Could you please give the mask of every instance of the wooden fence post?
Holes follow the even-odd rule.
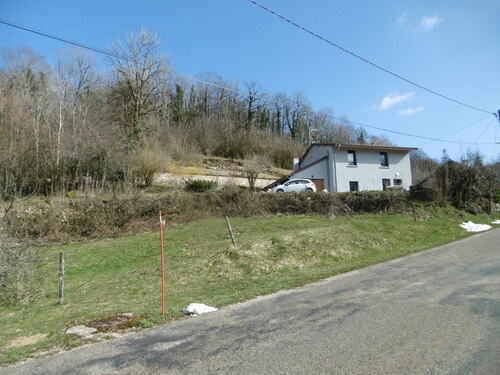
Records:
[[[160,221],[159,226],[160,236],[161,258],[161,284],[162,291],[161,289],[162,307],[162,316],[165,316],[165,263],[164,246],[163,231],[163,227],[164,223],[161,210],[160,212],[159,210],[159,217]]]
[[[59,263],[59,304],[62,304],[64,301],[64,286],[65,266],[65,256],[64,252],[60,252]]]
[[[225,217],[227,225],[230,235],[233,247],[237,247],[236,244],[232,229],[228,218],[226,215]]]

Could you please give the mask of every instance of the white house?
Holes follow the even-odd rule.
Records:
[[[294,171],[289,178],[306,178],[312,180],[316,185],[318,191],[326,190],[330,192],[341,192],[371,190],[384,190],[390,187],[408,190],[412,180],[409,152],[418,149],[405,147],[355,145],[324,143],[314,143],[309,146],[305,153],[294,166]]]

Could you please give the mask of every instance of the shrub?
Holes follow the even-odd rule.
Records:
[[[150,187],[153,182],[154,175],[166,168],[167,162],[167,157],[159,153],[157,149],[143,148],[131,155],[130,160],[130,165],[133,175],[144,183],[145,187]]]
[[[0,220],[0,306],[13,305],[30,302],[37,298],[40,293],[40,273],[37,267],[39,262],[38,253],[19,238],[17,239],[7,233],[4,229],[4,224],[11,213],[14,205],[12,201],[9,207],[0,206],[4,216]],[[19,237],[24,238],[24,236]]]
[[[225,186],[221,189],[198,193],[177,191],[155,196],[139,193],[103,198],[83,198],[42,200],[38,199],[26,200],[16,206],[7,219],[5,229],[12,233],[22,233],[45,242],[62,242],[92,238],[107,238],[153,230],[156,228],[158,211],[161,209],[168,223],[178,223],[211,217],[237,216],[296,215],[342,215],[410,212],[411,206],[408,202],[408,192],[402,191],[340,193],[327,193],[323,192],[311,194],[299,193],[274,194],[262,192],[256,193],[234,186]],[[189,181],[189,186],[201,190],[217,186],[215,182],[199,181]]]
[[[258,177],[259,173],[261,173],[270,167],[272,164],[269,159],[265,157],[260,155],[254,154],[250,158],[245,160],[243,164],[243,170],[246,177],[248,181],[250,190],[255,191],[255,183]]]
[[[484,166],[480,159],[471,164],[467,162],[458,163],[451,160],[446,160],[443,164],[435,170],[432,176],[425,183],[430,185],[434,190],[434,195],[439,196],[442,200],[447,201],[457,208],[466,210],[473,213],[483,212],[490,213],[493,211],[493,207],[495,190],[495,176],[493,171],[489,168]]]
[[[198,180],[188,180],[185,184],[185,189],[186,191],[195,192],[205,192],[216,189],[218,187],[218,183],[216,181]]]
[[[40,293],[40,274],[37,268],[38,260],[38,255],[34,250],[22,244],[15,242],[3,235],[0,235],[0,306],[28,303],[36,299]]]

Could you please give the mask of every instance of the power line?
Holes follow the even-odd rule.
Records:
[[[451,135],[459,132],[480,122],[489,117],[491,115],[486,115],[480,119],[473,122],[465,126],[440,137],[439,137],[435,140],[441,140]],[[417,146],[418,147],[420,147],[432,142],[434,141],[432,140],[427,142],[426,142]]]
[[[492,112],[473,106],[444,95],[408,79],[365,58],[355,53],[320,35],[282,15],[263,5],[253,0],[246,0],[290,24],[338,49],[384,72],[408,83],[423,90],[447,100],[466,107],[485,113],[491,114]]]
[[[415,138],[425,139],[431,141],[437,141],[449,143],[462,144],[466,144],[487,145],[492,145],[492,143],[486,143],[466,142],[450,140],[446,140],[442,139],[423,136],[402,132],[392,130],[374,126],[347,120],[351,123],[359,126],[366,127],[396,134]],[[343,120],[343,119],[335,117],[332,118],[339,120]]]
[[[114,58],[127,60],[126,56],[120,56],[107,51],[65,38],[47,33],[42,31],[36,30],[26,26],[21,25],[1,19],[0,18],[0,23],[26,31],[79,47]],[[447,140],[416,135],[392,130],[356,122],[352,121],[348,121],[349,123],[364,127],[375,129],[382,131],[416,138],[425,139],[431,141],[437,141],[449,143],[468,144],[491,145],[491,143],[480,143],[466,142]],[[246,96],[250,94],[236,89],[211,82],[174,72],[171,72],[175,75],[211,86],[234,92]],[[253,95],[254,98],[276,104],[280,105],[280,103],[270,98]],[[332,119],[342,121],[345,119],[332,116]],[[492,113],[487,112],[489,116]]]
[[[491,119],[490,121],[480,134],[478,136],[473,144],[477,144],[477,142],[480,138],[490,126],[492,123],[494,119]]]
[[[119,59],[124,58],[110,52],[103,50],[77,42],[41,31],[8,21],[4,20],[5,19],[0,19],[0,23],[16,28],[33,33],[46,37],[79,47],[96,52],[102,54]]]
[[[234,92],[244,96],[250,96],[250,94],[246,92],[218,84],[200,79],[193,77],[189,75],[184,75],[179,73],[173,72],[173,74],[181,77],[201,83],[211,86]],[[278,102],[271,100],[273,99],[262,97],[263,96],[252,95],[253,98],[278,104]]]

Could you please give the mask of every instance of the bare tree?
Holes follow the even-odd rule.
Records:
[[[31,192],[39,187],[43,170],[42,166],[44,153],[46,145],[44,141],[47,129],[45,116],[48,106],[47,88],[50,77],[50,70],[41,57],[32,50],[25,47],[23,48],[10,48],[2,51],[4,66],[3,83],[1,88],[3,113],[0,140],[2,144],[2,175],[1,182],[3,187],[10,186],[9,192],[15,194],[27,189]]]
[[[158,38],[143,28],[138,34],[129,34],[124,44],[120,41],[115,42],[111,50],[113,55],[110,59],[113,69],[113,76],[112,89],[114,101],[118,105],[120,122],[124,127],[131,146],[135,148],[139,144],[146,127],[145,118],[164,104],[160,99],[166,94],[167,76],[170,70],[168,58],[160,54]]]
[[[261,95],[260,90],[255,82],[251,82],[246,85],[247,95],[245,101],[247,105],[246,116],[246,125],[247,129],[252,127],[254,121],[255,113],[257,110],[258,104],[260,100],[259,96]]]
[[[285,107],[285,123],[287,127],[292,138],[293,139],[301,140],[308,139],[307,129],[308,125],[309,117],[312,111],[312,109],[309,102],[305,96],[303,92],[297,92],[292,97],[290,105]]]
[[[84,157],[80,153],[83,143],[88,140],[87,115],[91,101],[89,97],[97,85],[98,79],[95,70],[95,61],[91,55],[81,50],[73,50],[62,54],[57,63],[51,87],[53,95],[54,117],[52,121],[55,126],[56,141],[51,153],[55,153],[53,160],[52,190],[56,191],[64,188],[65,180],[72,177],[66,174],[64,168],[61,164],[63,156],[67,159],[72,157],[80,161]],[[79,169],[77,164],[76,173]]]
[[[282,93],[277,93],[274,97],[274,126],[273,128],[275,133],[279,134],[283,134],[285,127],[285,117],[287,112],[289,112],[290,103],[288,102],[290,101],[286,94]]]
[[[259,174],[263,172],[270,163],[264,156],[255,154],[245,160],[243,167],[246,177],[248,181],[250,190],[255,190],[255,184]]]
[[[368,137],[368,144],[376,146],[392,146],[393,144],[388,138],[388,137],[384,135],[380,135],[376,136],[374,135],[372,135]]]

